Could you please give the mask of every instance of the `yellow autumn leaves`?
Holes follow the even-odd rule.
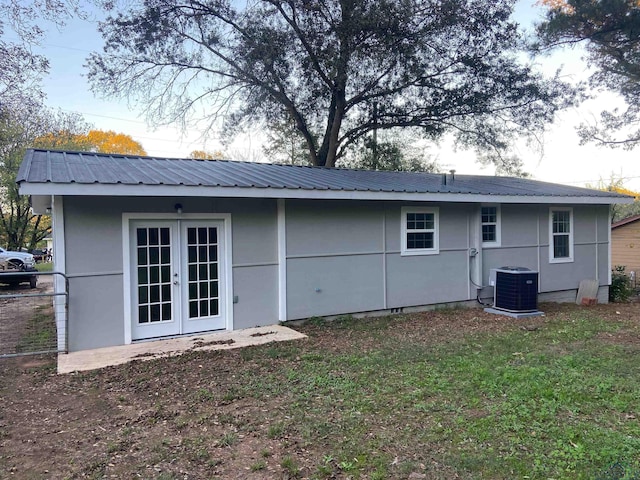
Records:
[[[66,131],[61,131],[44,135],[35,139],[32,147],[66,150],[87,151],[99,153],[121,154],[132,155],[146,155],[146,152],[140,143],[136,141],[129,135],[113,131],[91,130],[85,134],[76,134]]]

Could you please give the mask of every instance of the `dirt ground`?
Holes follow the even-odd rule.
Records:
[[[274,357],[271,365],[252,365],[253,359],[241,350],[188,354],[182,357],[130,364],[82,374],[56,375],[53,357],[28,357],[0,360],[0,478],[42,479],[55,478],[129,478],[188,479],[211,478],[239,479],[304,478],[312,475],[312,467],[321,463],[326,445],[305,443],[296,436],[272,434],[267,428],[282,409],[287,396],[277,395],[266,399],[236,398],[232,395],[239,370],[255,367],[258,372],[267,373],[281,362],[296,360]],[[544,316],[524,321],[485,313],[478,308],[451,312],[427,312],[406,317],[384,332],[402,339],[436,343],[453,341],[471,332],[498,332],[507,329],[537,329],[545,322]],[[348,352],[356,343],[360,352],[375,348],[375,336],[356,331],[322,331],[321,326],[310,324],[294,327],[309,336],[299,342],[300,349],[312,345],[315,352]],[[577,308],[584,308],[612,321],[627,321],[640,318],[640,303],[590,306],[543,305],[546,315],[568,315]],[[640,345],[638,326],[607,336],[606,341],[629,345]],[[295,455],[301,473],[295,478],[283,465],[288,455]]]

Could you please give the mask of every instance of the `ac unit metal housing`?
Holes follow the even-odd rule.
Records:
[[[537,311],[538,279],[538,272],[524,267],[505,266],[505,267],[490,270],[490,284],[494,286],[494,303],[493,308],[516,313],[533,312]]]

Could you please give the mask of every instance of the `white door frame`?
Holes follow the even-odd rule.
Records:
[[[124,338],[124,344],[132,344],[132,323],[134,318],[132,301],[131,254],[131,239],[130,230],[132,221],[161,220],[167,221],[186,220],[198,220],[219,221],[223,222],[224,247],[224,279],[224,303],[225,330],[233,330],[233,288],[232,265],[232,231],[231,214],[227,213],[142,213],[127,212],[122,214],[122,242],[123,264]]]

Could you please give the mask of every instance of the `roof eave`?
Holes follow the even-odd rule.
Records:
[[[379,200],[431,202],[478,203],[486,202],[499,203],[575,204],[621,204],[634,202],[632,197],[525,195],[509,195],[466,193],[443,193],[433,192],[429,193],[374,191],[334,190],[233,187],[165,185],[88,184],[33,183],[20,182],[20,194],[29,195],[107,196],[184,197],[264,198],[346,200]]]

